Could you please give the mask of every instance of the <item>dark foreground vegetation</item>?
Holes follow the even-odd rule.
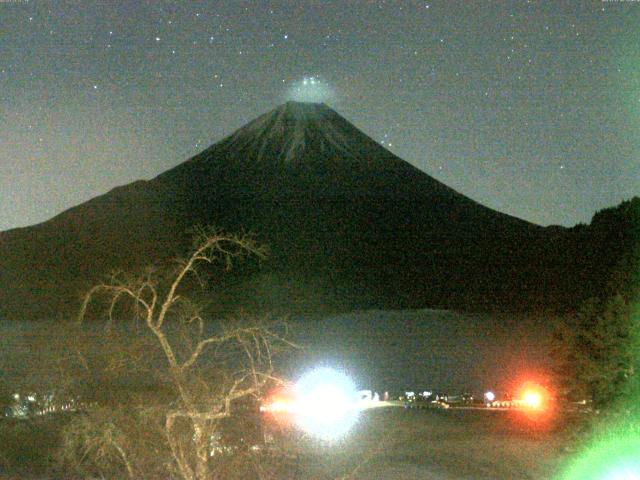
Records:
[[[352,434],[333,444],[320,444],[309,438],[295,437],[295,442],[281,444],[283,452],[235,452],[235,460],[228,465],[233,471],[209,478],[273,478],[314,480],[388,478],[416,479],[432,478],[457,480],[462,478],[485,479],[507,478],[516,479],[554,479],[576,450],[575,434],[577,418],[564,418],[562,422],[537,424],[513,412],[441,410],[407,410],[391,407],[365,411]],[[82,475],[69,469],[60,458],[61,433],[74,419],[68,417],[64,419],[9,424],[2,422],[3,478],[24,478],[71,479],[92,477]],[[258,461],[263,476],[247,476],[247,469],[256,467]],[[113,478],[122,478],[126,473],[115,469]],[[169,478],[162,475],[148,478]],[[92,478],[100,478],[97,471]]]
[[[0,419],[0,478],[65,478],[58,459],[62,442],[61,432],[71,419],[67,416],[55,418],[51,417],[26,420]]]
[[[287,324],[276,319],[243,315],[215,320],[210,315],[210,290],[221,270],[212,266],[219,262],[228,267],[245,257],[262,258],[266,251],[249,237],[228,236],[209,229],[200,230],[188,255],[172,263],[142,270],[139,274],[116,274],[91,288],[85,296],[77,323],[68,327],[66,355],[49,365],[33,365],[32,389],[47,388],[61,398],[77,399],[78,408],[70,412],[0,420],[0,467],[5,475],[23,478],[103,478],[207,480],[211,479],[378,478],[554,478],[563,467],[566,453],[589,447],[599,437],[624,439],[625,444],[638,440],[638,432],[628,427],[638,422],[640,340],[638,310],[640,250],[630,236],[638,233],[637,199],[606,215],[616,217],[621,211],[627,225],[620,240],[624,245],[598,293],[556,318],[558,327],[550,351],[556,363],[552,383],[559,400],[585,399],[593,403],[595,414],[576,418],[563,414],[549,420],[533,421],[495,412],[410,412],[382,409],[363,414],[359,428],[337,445],[319,445],[308,439],[264,425],[256,408],[269,389],[282,383],[274,363],[279,353],[296,348],[287,338]],[[99,334],[87,334],[82,325],[90,320],[103,326]],[[43,369],[50,374],[46,385],[34,380]],[[3,384],[2,393],[6,402],[12,386]],[[615,233],[611,226],[603,228],[607,239]]]

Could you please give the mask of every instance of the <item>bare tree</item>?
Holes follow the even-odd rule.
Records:
[[[203,304],[190,300],[187,293],[194,284],[207,285],[206,270],[220,261],[229,269],[234,259],[249,255],[263,258],[266,251],[249,237],[222,234],[210,229],[202,229],[198,233],[191,254],[166,270],[150,269],[137,276],[115,274],[107,281],[91,288],[84,298],[78,320],[82,324],[100,304],[106,312],[108,330],[121,323],[121,316],[131,320],[117,342],[113,336],[108,339],[119,347],[110,349],[100,363],[103,372],[108,372],[126,388],[148,374],[155,379],[151,388],[143,394],[129,395],[126,402],[115,402],[120,409],[117,415],[95,409],[71,424],[65,434],[64,460],[79,464],[92,464],[100,475],[109,475],[107,467],[119,466],[119,472],[133,478],[158,475],[159,469],[184,480],[200,480],[234,477],[222,464],[237,453],[224,444],[225,427],[231,420],[248,421],[250,407],[270,383],[280,381],[274,376],[273,357],[275,352],[291,345],[286,339],[286,323],[269,320],[243,317],[206,322]],[[133,373],[143,365],[148,368],[142,377]],[[145,442],[149,442],[146,459],[142,451]],[[247,473],[236,468],[235,473],[246,478]],[[152,469],[148,463],[150,457],[157,463]],[[144,428],[144,435],[132,431],[136,429]],[[251,442],[240,439],[246,447]]]

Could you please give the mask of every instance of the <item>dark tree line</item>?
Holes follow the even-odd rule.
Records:
[[[581,304],[576,310],[565,315],[559,321],[553,337],[552,354],[555,360],[555,372],[561,395],[572,400],[591,400],[597,409],[616,404],[617,399],[639,393],[638,382],[638,370],[640,366],[640,198],[635,198],[614,209],[605,210],[595,215],[592,224],[603,238],[617,238],[617,244],[607,253],[608,261],[616,264],[611,274],[604,282],[602,291]]]

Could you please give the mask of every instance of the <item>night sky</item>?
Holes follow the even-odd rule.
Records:
[[[587,0],[567,2],[409,1],[221,1],[217,2],[0,0],[0,230],[37,223],[121,184],[152,177],[176,165],[266,111],[291,98],[325,101],[359,128],[422,170],[482,204],[542,225],[588,222],[595,211],[640,193],[640,2]]]

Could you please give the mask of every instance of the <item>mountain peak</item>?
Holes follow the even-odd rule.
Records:
[[[316,115],[320,113],[335,112],[324,103],[292,101],[288,101],[272,110],[272,113],[277,113],[286,114],[303,118]]]
[[[354,155],[347,139],[357,129],[324,103],[289,101],[257,118],[238,130],[227,139],[226,146],[234,150],[251,151],[253,160],[259,161],[265,157],[273,158],[274,154],[284,163],[290,163],[301,160],[305,151],[312,145],[320,151],[327,152],[333,151],[345,155]]]
[[[323,103],[292,101],[287,101],[268,112],[260,116],[245,126],[243,129],[252,125],[261,125],[266,122],[272,122],[271,127],[278,126],[283,122],[290,126],[293,124],[300,122],[304,123],[322,120],[331,117],[340,117],[335,111]]]
[[[602,279],[610,278],[613,267],[600,267],[599,256],[586,258],[571,245],[583,246],[585,231],[546,230],[489,209],[454,191],[390,152],[329,107],[320,103],[288,102],[260,116],[221,141],[152,180],[120,188],[78,206],[38,226],[0,234],[0,314],[14,318],[48,318],[60,311],[71,312],[77,309],[76,292],[86,290],[110,271],[130,270],[167,260],[189,244],[186,233],[198,225],[212,224],[226,232],[254,232],[259,241],[269,246],[271,259],[259,267],[249,262],[234,269],[229,281],[214,287],[222,309],[322,311],[332,309],[453,307],[462,308],[525,307],[539,301],[554,304],[581,300],[604,288]],[[618,236],[610,245],[600,240],[604,226],[610,225],[609,216],[595,223],[593,251],[614,252],[605,258],[623,258]],[[565,281],[577,277],[581,282]]]

